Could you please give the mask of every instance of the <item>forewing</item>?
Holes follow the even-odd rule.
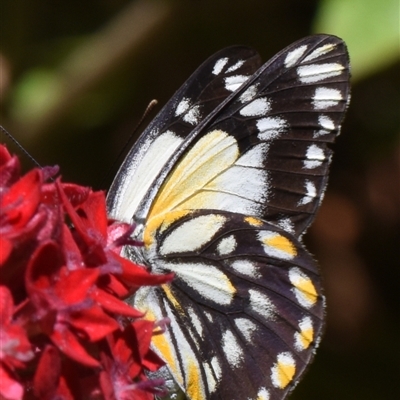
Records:
[[[228,399],[232,400],[255,399],[266,399],[275,400],[284,398],[304,372],[312,357],[322,329],[323,311],[323,299],[320,280],[316,265],[312,258],[295,238],[280,228],[246,215],[213,211],[200,211],[191,213],[173,222],[169,227],[158,230],[151,246],[147,248],[147,257],[156,272],[174,272],[176,276],[172,283],[159,288],[141,289],[136,297],[135,306],[148,311],[148,315],[156,319],[168,317],[171,322],[166,334],[154,337],[153,344],[159,353],[166,361],[174,377],[190,399]]]
[[[130,222],[139,205],[148,194],[149,190],[169,159],[178,149],[193,129],[198,125],[228,96],[232,93],[232,85],[227,85],[227,81],[232,76],[240,75],[249,78],[262,64],[256,51],[243,46],[237,46],[225,49],[213,55],[200,66],[174,95],[146,129],[130,151],[120,168],[113,182],[108,194],[107,203],[109,211],[113,217]]]
[[[325,189],[332,152],[328,146],[337,137],[349,98],[349,62],[345,44],[334,36],[319,35],[306,38],[288,47],[267,63],[249,79],[237,73],[224,82],[235,87],[234,92],[202,123],[191,132],[192,141],[167,176],[153,203],[149,216],[150,220],[165,212],[201,209],[216,209],[256,216],[279,226],[299,237],[314,219]]]

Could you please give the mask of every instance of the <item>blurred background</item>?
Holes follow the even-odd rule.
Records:
[[[156,97],[161,107],[203,60],[219,49],[236,44],[245,44],[257,49],[265,61],[292,42],[312,33],[327,33],[339,35],[348,43],[352,64],[352,101],[340,136],[337,142],[328,190],[317,220],[305,238],[308,247],[318,260],[324,277],[328,307],[326,332],[317,356],[308,373],[293,393],[290,399],[325,400],[350,399],[400,399],[400,144],[399,2],[395,0],[245,0],[88,0],[84,1],[24,0],[2,0],[0,6],[0,121],[42,165],[60,165],[64,181],[72,181],[98,189],[108,188],[121,160],[115,161],[150,101]],[[31,160],[22,157],[25,168],[33,167]],[[21,154],[14,145],[9,144],[12,151]],[[1,142],[9,142],[2,134]]]

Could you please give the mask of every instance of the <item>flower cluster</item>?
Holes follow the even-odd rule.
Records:
[[[122,302],[142,285],[158,285],[172,280],[172,275],[155,275],[119,255],[122,245],[130,244],[131,226],[107,219],[104,194],[77,185],[61,183],[60,179],[49,181],[57,172],[57,168],[33,169],[21,178],[19,160],[10,154],[4,146],[0,146],[0,357],[0,398],[12,400],[23,399],[94,399],[99,400],[152,399],[155,393],[163,392],[162,381],[148,379],[144,372],[157,370],[164,363],[149,347],[152,334],[162,334],[163,324],[145,320],[142,313]]]

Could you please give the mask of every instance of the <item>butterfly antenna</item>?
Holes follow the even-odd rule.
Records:
[[[42,169],[42,167],[30,153],[24,148],[22,144],[20,144],[16,138],[11,134],[1,125],[0,124],[0,129],[14,144],[18,147],[20,151],[38,167]]]
[[[149,114],[154,108],[158,103],[158,101],[154,99],[150,101],[150,102],[146,108],[141,118],[133,130],[126,142],[123,146],[115,160],[111,166],[107,175],[113,170],[117,162],[122,156],[126,151],[127,147],[130,145],[132,138],[133,137]]]

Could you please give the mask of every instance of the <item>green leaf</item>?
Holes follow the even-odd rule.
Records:
[[[399,0],[323,0],[320,4],[320,8],[315,21],[314,32],[334,34],[345,40],[348,45],[352,67],[352,74],[355,79],[363,78],[380,70],[392,64],[398,60],[400,55],[399,48]]]

